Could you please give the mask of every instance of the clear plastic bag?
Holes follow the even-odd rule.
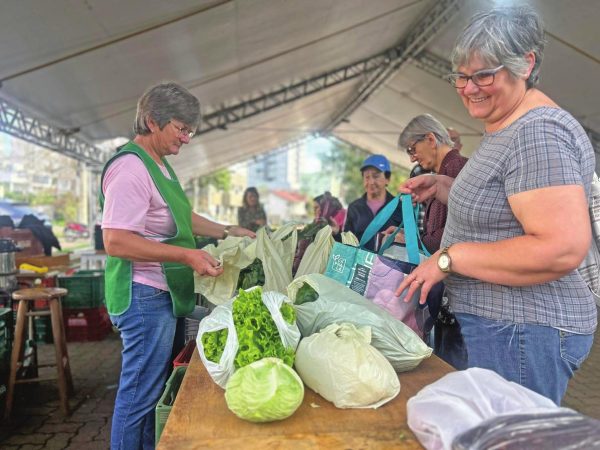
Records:
[[[454,439],[459,435],[479,425],[486,420],[509,414],[536,414],[543,413],[574,412],[566,408],[560,408],[551,400],[518,384],[508,381],[493,371],[480,368],[471,368],[466,370],[450,373],[420,391],[407,401],[407,421],[410,428],[426,449],[451,449]]]

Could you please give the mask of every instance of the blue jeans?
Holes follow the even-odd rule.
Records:
[[[134,282],[132,286],[132,296],[130,308],[121,315],[111,315],[111,321],[120,331],[123,344],[121,373],[112,422],[111,439],[111,450],[123,450],[155,449],[155,407],[164,389],[170,367],[176,323],[176,319],[173,315],[171,298],[169,292]]]
[[[571,333],[546,326],[530,324],[518,324],[491,320],[470,314],[456,313],[467,351],[468,367],[479,367],[493,370],[508,380],[522,385],[552,400],[559,406],[566,391],[569,380],[586,358],[593,344],[593,334],[585,335]]]

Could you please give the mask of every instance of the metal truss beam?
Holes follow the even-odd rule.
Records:
[[[342,108],[336,113],[324,129],[325,132],[330,132],[351,114],[375,92],[408,61],[417,56],[436,35],[444,25],[454,17],[462,5],[463,0],[439,0],[427,13],[410,31],[405,39],[393,49],[395,56],[375,72],[371,76],[359,89],[355,96]]]
[[[427,51],[423,51],[415,58],[414,62],[417,67],[437,77],[443,78],[452,71],[452,67],[451,62],[441,57]],[[586,132],[593,146],[596,153],[600,155],[600,133],[582,124],[582,126]]]
[[[353,63],[301,81],[295,82],[281,88],[243,101],[229,106],[223,106],[219,109],[203,116],[197,135],[204,134],[217,129],[226,129],[228,125],[262,113],[331,87],[373,72],[379,73],[392,67],[396,70],[402,62],[423,48],[439,29],[443,25],[451,18],[458,9],[463,0],[443,0],[438,2],[422,21],[409,33],[409,37],[400,44],[368,58],[357,61]]]
[[[79,130],[67,130],[56,127],[36,118],[28,116],[17,107],[0,98],[0,131],[48,149],[53,150],[88,164],[97,166],[105,163],[108,159],[108,153],[73,135]]]
[[[290,84],[274,91],[228,106],[224,106],[220,109],[203,116],[201,123],[196,135],[207,133],[216,129],[226,129],[228,124],[232,124],[289,103],[331,87],[353,79],[375,70],[385,64],[390,57],[386,52],[374,56],[311,78]]]

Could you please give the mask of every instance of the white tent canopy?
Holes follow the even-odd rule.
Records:
[[[386,154],[394,163],[409,166],[407,155],[397,150],[397,135],[412,117],[427,111],[461,132],[467,155],[476,148],[483,126],[469,117],[453,89],[439,76],[444,72],[454,39],[474,11],[515,2],[482,0],[210,0],[55,0],[51,2],[9,0],[2,3],[0,18],[0,97],[33,117],[39,118],[61,130],[94,144],[118,137],[130,137],[137,99],[146,87],[163,80],[174,80],[189,88],[201,100],[203,115],[216,121],[228,117],[216,128],[197,137],[172,161],[181,179],[201,175],[281,146],[312,133],[324,131],[371,152]],[[600,41],[594,31],[600,21],[600,5],[597,0],[530,0],[545,20],[548,40],[540,87],[592,131],[600,132],[600,84]]]

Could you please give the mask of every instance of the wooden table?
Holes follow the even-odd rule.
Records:
[[[407,400],[425,386],[437,380],[454,369],[434,355],[422,362],[415,370],[399,374],[401,389],[398,397],[377,409],[339,409],[307,387],[303,403],[291,417],[282,421],[260,424],[256,424],[239,419],[227,407],[223,391],[210,377],[200,359],[196,350],[189,365],[172,410],[160,440],[158,448],[164,450],[176,450],[209,448],[232,449],[387,449],[422,449],[421,445],[407,426],[406,409]]]

